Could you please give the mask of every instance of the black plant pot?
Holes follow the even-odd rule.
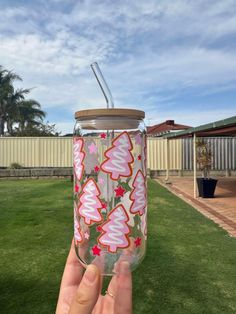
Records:
[[[199,191],[199,196],[205,198],[212,198],[214,197],[215,187],[216,189],[217,180],[209,178],[210,179],[202,178],[197,178],[198,189]]]

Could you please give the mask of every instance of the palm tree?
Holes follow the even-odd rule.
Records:
[[[13,90],[13,91],[9,96],[7,100],[7,109],[6,120],[8,133],[11,134],[13,133],[13,124],[20,121],[17,120],[22,120],[18,117],[20,117],[19,109],[21,102],[25,100],[25,95],[29,93],[30,91],[30,89],[16,89],[18,90]]]
[[[46,116],[45,112],[40,109],[41,105],[36,101],[32,99],[28,99],[30,100],[23,100],[19,102],[18,107],[18,117],[17,122],[19,122],[19,127],[21,131],[25,130],[27,127],[31,126],[31,127],[40,125],[45,117]]]
[[[16,80],[22,80],[21,77],[11,71],[7,71],[0,66],[0,136],[4,135],[4,127],[6,123],[7,125],[8,133],[13,135],[13,124],[18,122],[20,131],[24,131],[29,126],[33,127],[41,124],[45,116],[45,112],[40,109],[41,105],[36,101],[32,99],[26,100],[25,97],[30,91],[30,89],[15,89],[12,83]]]
[[[16,80],[22,80],[21,77],[11,71],[4,70],[2,66],[0,66],[0,136],[5,134],[4,133],[4,127],[5,123],[7,120],[7,114],[9,103],[9,99],[14,91],[13,82]]]

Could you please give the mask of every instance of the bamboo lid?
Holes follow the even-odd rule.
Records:
[[[105,109],[96,109],[82,110],[75,112],[75,118],[78,119],[92,118],[93,117],[95,118],[105,116],[109,117],[113,116],[120,117],[124,117],[134,119],[141,119],[145,118],[145,112],[140,110],[131,109],[115,108],[107,108]]]

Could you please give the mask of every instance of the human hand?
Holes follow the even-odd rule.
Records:
[[[113,276],[109,284],[106,295],[104,296],[100,294],[102,283],[102,279],[98,267],[92,264],[88,266],[83,276],[84,269],[79,262],[74,249],[74,242],[72,244],[65,267],[62,279],[58,301],[57,305],[56,314],[132,314],[132,278],[128,262],[122,261],[117,265],[117,274]]]

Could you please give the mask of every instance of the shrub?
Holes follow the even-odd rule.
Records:
[[[12,169],[19,169],[23,168],[23,166],[16,162],[13,163],[12,162],[9,168]]]

